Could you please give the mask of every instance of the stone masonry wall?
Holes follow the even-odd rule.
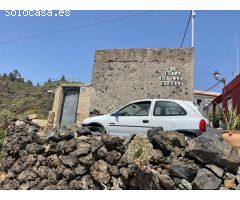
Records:
[[[170,98],[188,100],[193,100],[193,87],[194,79],[193,81],[194,74],[193,70],[194,60],[193,48],[180,48],[178,49],[125,49],[103,50],[96,50],[95,55],[93,77],[92,81],[95,92],[91,100],[91,109],[97,109],[102,113],[106,113],[135,100],[147,98]],[[168,76],[168,79],[167,83],[163,83],[166,73],[173,71],[179,73],[172,81],[172,76]],[[167,85],[170,79],[172,86]],[[163,80],[159,80],[161,76]]]
[[[185,140],[184,135],[174,131],[165,132],[158,128],[149,130],[147,137],[143,135],[131,135],[128,137],[116,137],[108,135],[102,136],[92,132],[86,128],[79,128],[75,127],[58,129],[45,135],[41,133],[38,126],[26,117],[22,117],[12,122],[5,133],[4,147],[0,164],[0,190],[11,190],[15,189],[24,190],[30,189],[35,190],[52,190],[77,189],[82,190],[93,189],[97,190],[108,189],[118,190],[123,189],[162,190],[169,189],[184,190],[225,189],[240,189],[240,159],[237,149],[233,148],[222,139],[221,135],[211,133],[207,133],[197,138]]]

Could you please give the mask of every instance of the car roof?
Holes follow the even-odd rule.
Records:
[[[154,98],[152,99],[144,99],[132,101],[131,103],[145,101],[169,101],[182,102],[186,102],[186,100],[174,99],[158,99]],[[187,102],[191,102],[193,101],[189,101]]]

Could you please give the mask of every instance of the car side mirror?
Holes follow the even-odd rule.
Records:
[[[118,111],[114,112],[110,115],[113,116],[117,117],[118,116],[118,112],[116,112]]]

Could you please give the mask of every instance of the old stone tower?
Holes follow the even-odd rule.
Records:
[[[193,100],[194,55],[193,48],[182,48],[170,49],[164,48],[162,49],[125,49],[103,50],[96,50],[95,55],[92,82],[94,91],[91,100],[90,108],[99,110],[102,113],[107,113],[135,100],[149,98],[167,98],[189,100]]]

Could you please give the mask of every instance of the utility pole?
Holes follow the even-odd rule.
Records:
[[[236,74],[233,75],[238,76],[239,72],[239,56],[238,43],[238,33],[236,33],[236,46],[237,56],[236,54],[237,58],[237,63]]]
[[[194,18],[196,15],[196,13],[194,11],[193,9],[191,13],[193,14],[191,14],[192,28],[192,47],[194,47]]]

